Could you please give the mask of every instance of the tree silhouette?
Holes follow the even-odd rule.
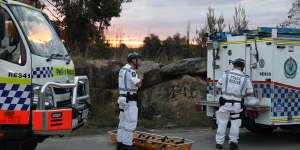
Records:
[[[131,0],[47,0],[49,9],[53,14],[57,14],[54,21],[59,25],[60,29],[62,29],[61,33],[62,37],[66,42],[65,43],[66,47],[75,55],[82,54],[80,55],[86,56],[88,52],[89,47],[93,46],[96,43],[104,43],[104,29],[110,26],[110,22],[113,17],[119,17],[122,10],[122,4],[127,2],[131,2]],[[50,10],[55,9],[52,11]]]
[[[295,28],[300,27],[300,0],[294,0],[292,3],[292,7],[290,9],[288,13],[288,19],[280,24],[281,27],[290,27]]]
[[[248,28],[249,21],[248,20],[246,12],[246,9],[239,4],[239,5],[235,7],[235,13],[233,17],[233,30],[236,31],[243,30],[247,30]]]

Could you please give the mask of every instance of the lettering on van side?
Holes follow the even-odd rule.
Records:
[[[259,75],[262,76],[271,76],[272,75],[271,72],[260,72]]]
[[[75,73],[75,71],[74,70],[66,69],[58,69],[57,67],[56,72],[56,74],[59,75],[63,76],[64,75],[74,75]]]
[[[54,77],[58,77],[69,76],[73,76],[75,75],[75,71],[73,67],[54,67],[53,69]]]
[[[13,78],[31,78],[31,74],[29,73],[20,73],[8,72],[8,77]]]

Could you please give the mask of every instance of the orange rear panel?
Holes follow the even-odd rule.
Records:
[[[29,120],[30,112],[28,111],[11,110],[0,110],[0,124],[10,124],[23,125],[27,125],[29,124]]]
[[[33,116],[33,130],[43,130],[43,112],[41,111],[34,111],[32,112]]]
[[[47,122],[47,130],[68,130],[72,129],[72,110],[58,110],[56,111],[49,111],[47,117],[48,115]],[[59,117],[60,116],[62,117]]]

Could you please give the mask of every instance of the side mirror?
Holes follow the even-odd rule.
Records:
[[[5,14],[3,10],[2,9],[1,7],[0,10],[0,41],[2,41],[4,39],[5,35]]]

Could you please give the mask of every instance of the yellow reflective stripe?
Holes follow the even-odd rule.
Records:
[[[273,119],[272,122],[277,122],[284,121],[288,121],[288,119]]]
[[[300,42],[286,41],[272,41],[275,43],[289,44],[300,44]]]
[[[273,119],[272,122],[277,122],[288,121],[288,119]],[[296,119],[291,119],[294,121],[300,121],[300,118],[294,118]]]
[[[272,41],[270,42],[285,44],[300,44],[300,41],[297,42],[293,41],[274,41],[271,39],[266,39],[262,40],[257,40],[257,42]],[[253,40],[249,41],[244,41],[232,42],[222,43],[219,45],[225,45],[236,44],[251,43],[256,42]]]
[[[4,3],[0,2],[0,5],[3,5],[1,6],[6,5]]]
[[[53,67],[53,77],[58,77],[71,76],[75,76],[75,71],[74,67]]]
[[[258,42],[269,41],[273,41],[273,39],[265,39],[261,40],[255,40]],[[253,40],[253,42],[254,42],[254,41]]]
[[[36,11],[40,11],[41,13],[41,10],[26,4],[19,2],[14,1],[12,2],[11,3],[11,4],[23,6],[29,8],[36,10]]]
[[[225,45],[236,44],[240,44],[247,43],[251,43],[253,41],[241,41],[239,42],[231,42],[225,43],[221,43],[221,45]]]
[[[12,78],[4,77],[0,77],[0,83],[13,84],[20,84],[27,85],[31,85],[31,79],[27,79],[23,78],[24,79],[20,78]]]
[[[256,42],[253,40],[249,40],[251,41],[244,41],[232,42],[222,43],[219,45],[224,45],[237,44],[250,43]],[[271,41],[273,40],[271,39],[265,39],[261,40],[257,40],[257,42]]]

